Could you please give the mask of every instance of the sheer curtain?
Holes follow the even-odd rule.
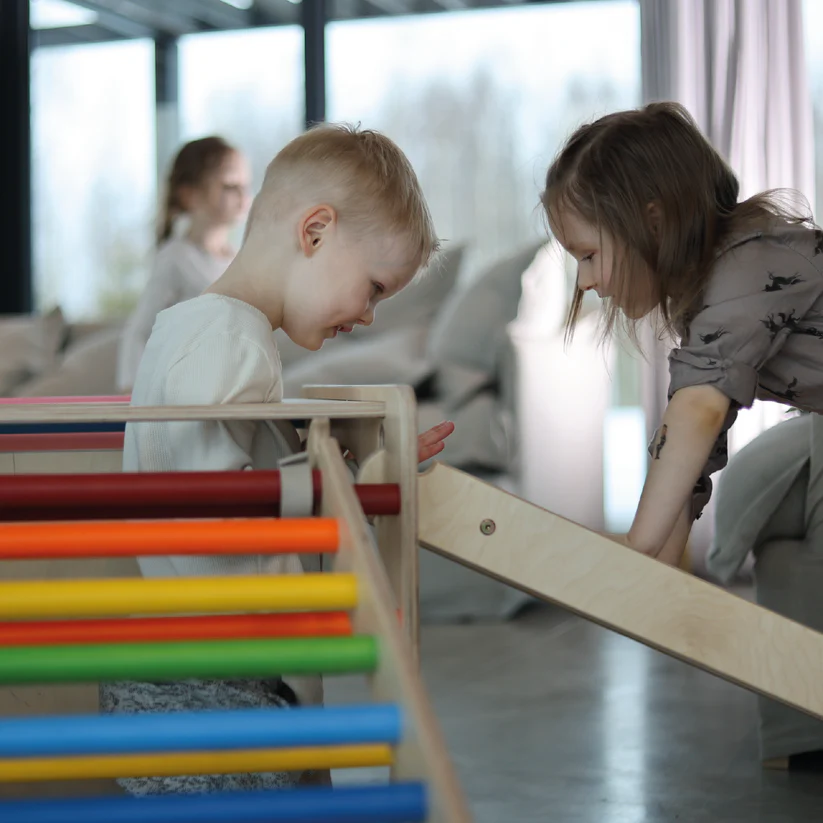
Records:
[[[807,76],[802,29],[802,0],[640,0],[643,102],[668,99],[684,103],[715,147],[738,173],[742,198],[766,189],[784,187],[800,190],[814,210],[814,151],[812,103]],[[730,453],[734,453],[758,434],[785,417],[787,409],[779,404],[757,402],[752,409],[741,412],[730,436]],[[665,408],[667,379],[666,350],[657,343],[644,373],[646,411],[652,431]],[[712,506],[695,526],[692,548],[698,562],[711,538]]]

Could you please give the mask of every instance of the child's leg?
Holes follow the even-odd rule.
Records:
[[[293,694],[295,704],[306,706],[311,705],[323,706],[323,684],[322,677],[316,676],[308,676],[304,677],[291,677],[282,685]],[[328,786],[332,785],[330,769],[303,771],[298,785],[323,785]]]
[[[184,681],[169,683],[151,683],[121,682],[100,684],[100,710],[105,713],[148,713],[218,709],[269,708],[290,709],[289,692],[280,681]],[[129,793],[134,795],[290,788],[298,784],[302,773],[279,772],[275,773],[249,773],[230,775],[196,775],[190,776],[123,778],[116,782]]]

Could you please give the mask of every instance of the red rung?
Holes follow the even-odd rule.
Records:
[[[69,644],[204,640],[276,637],[341,636],[352,635],[352,623],[346,612],[307,612],[302,613],[253,614],[207,616],[58,621],[0,622],[0,646],[37,645],[64,645]]]
[[[281,486],[280,472],[276,470],[258,471],[23,475],[0,476],[0,520],[153,519],[175,517],[272,517],[279,513]],[[398,484],[357,484],[355,490],[366,515],[394,515],[400,512],[400,492]],[[322,492],[322,474],[316,470],[312,473],[315,505],[319,504]]]
[[[23,452],[106,450],[122,450],[124,443],[124,432],[70,432],[68,433],[8,434],[0,434],[0,453]]]

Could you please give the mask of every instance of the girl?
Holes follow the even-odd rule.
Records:
[[[167,180],[165,198],[158,234],[158,248],[151,278],[124,330],[119,352],[117,378],[119,391],[131,392],[138,366],[157,314],[166,308],[199,295],[223,273],[234,255],[229,240],[229,232],[245,215],[249,205],[249,172],[246,160],[240,152],[220,137],[212,136],[189,142],[182,147],[175,158]],[[177,218],[186,215],[189,224],[181,237],[173,236]]]
[[[711,493],[710,475],[727,463],[727,433],[740,408],[751,406],[755,398],[774,400],[810,411],[823,411],[823,235],[808,214],[792,208],[775,192],[762,193],[740,202],[738,180],[680,105],[660,102],[641,109],[608,115],[575,131],[549,169],[542,200],[550,226],[560,243],[578,262],[577,290],[567,321],[567,337],[572,335],[584,292],[594,290],[606,301],[605,328],[607,334],[621,318],[632,333],[638,320],[654,314],[678,344],[670,354],[669,404],[650,447],[651,464],[630,532],[611,538],[670,564],[679,563],[693,520],[699,517]]]

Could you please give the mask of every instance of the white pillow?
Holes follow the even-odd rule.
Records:
[[[498,350],[507,335],[507,325],[515,319],[522,291],[521,279],[542,246],[542,242],[530,246],[492,265],[476,279],[451,294],[432,325],[428,353],[429,359],[436,364],[451,362],[490,373],[494,371]]]

